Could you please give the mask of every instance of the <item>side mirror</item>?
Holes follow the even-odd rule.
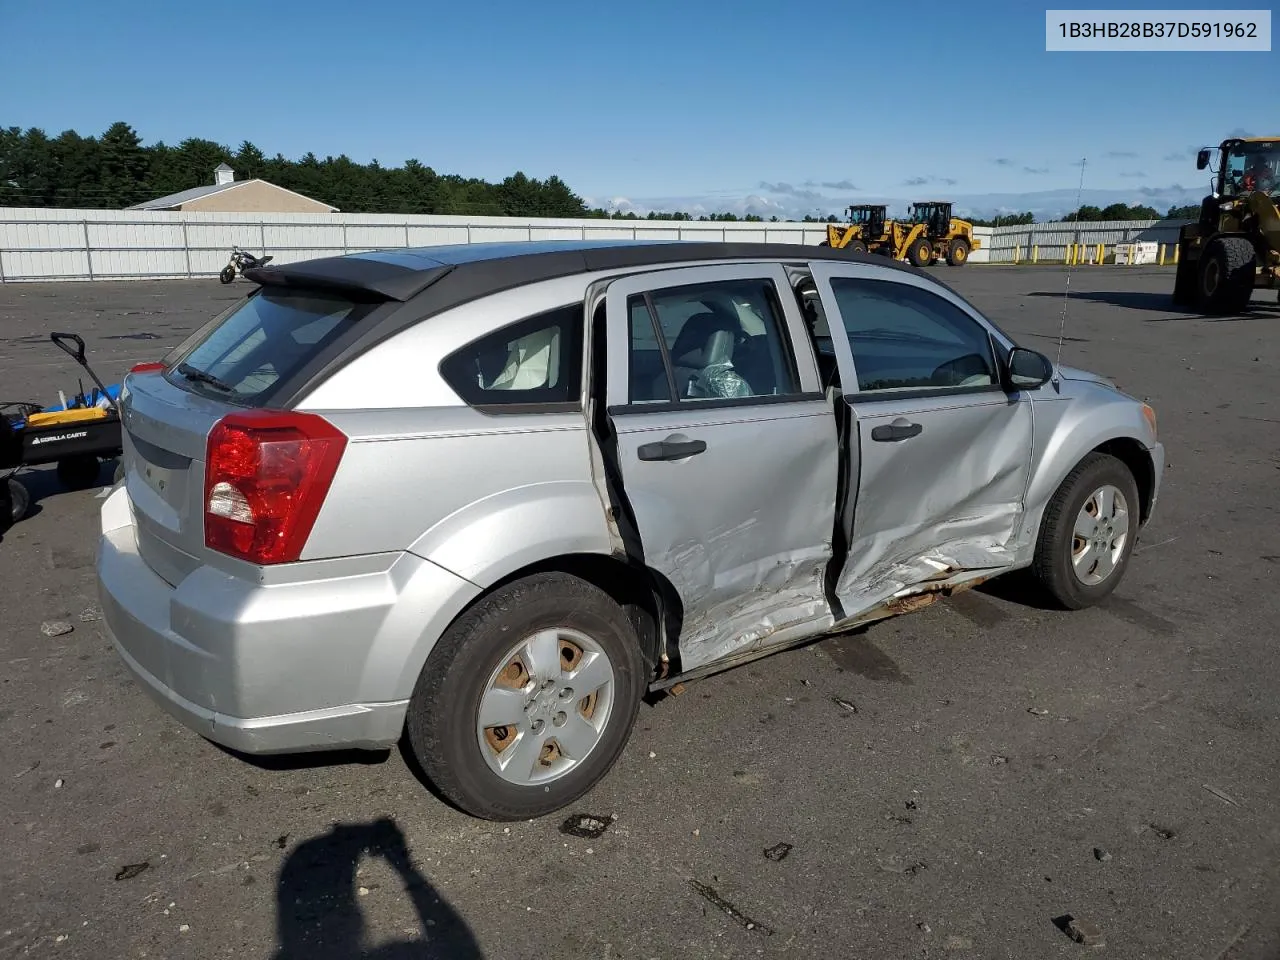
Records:
[[[1043,354],[1023,347],[1014,347],[1008,358],[1008,386],[1018,390],[1029,390],[1038,388],[1050,380],[1053,373],[1052,363]]]
[[[1208,167],[1210,160],[1210,150],[1206,149],[1201,149],[1198,153],[1196,162],[1197,170],[1202,170]]]

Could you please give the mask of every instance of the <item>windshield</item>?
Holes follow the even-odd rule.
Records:
[[[1242,142],[1234,144],[1228,149],[1223,169],[1223,195],[1230,196],[1247,192],[1260,191],[1271,194],[1280,183],[1280,142],[1268,141],[1264,142]]]

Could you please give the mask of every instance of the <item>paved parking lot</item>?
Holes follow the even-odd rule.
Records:
[[[599,818],[604,834],[577,837],[557,817],[505,826],[474,821],[445,807],[422,787],[400,754],[249,764],[202,740],[161,714],[123,671],[93,617],[97,490],[63,493],[44,471],[29,478],[40,509],[0,543],[0,957],[331,958],[970,957],[1044,958],[1092,953],[1054,925],[1069,915],[1101,927],[1107,957],[1238,959],[1280,957],[1280,655],[1277,651],[1280,459],[1280,313],[1270,292],[1249,318],[1203,320],[1168,309],[1172,272],[1155,268],[1076,268],[1062,360],[1102,372],[1156,406],[1170,461],[1161,501],[1119,592],[1100,609],[1060,614],[1030,605],[1016,584],[994,584],[923,611],[727,672],[643,709],[631,745],[608,779],[571,811]],[[49,330],[79,331],[108,383],[135,362],[155,358],[241,291],[210,281],[0,286],[0,399],[52,399],[77,373],[46,337]],[[1018,338],[1053,355],[1063,301],[1063,269],[972,267],[940,272]],[[73,633],[46,637],[45,621],[70,621]]]

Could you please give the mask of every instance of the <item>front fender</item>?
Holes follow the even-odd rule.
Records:
[[[442,519],[410,546],[409,551],[485,589],[515,572],[537,562],[569,554],[612,554],[612,543],[601,499],[591,482],[555,481],[511,488],[473,502]]]
[[[1028,531],[1034,537],[1043,509],[1078,463],[1093,450],[1113,441],[1136,441],[1151,459],[1153,471],[1163,468],[1163,458],[1156,456],[1158,438],[1143,413],[1143,403],[1098,383],[1062,380],[1062,395],[1033,400],[1035,440],[1026,500]],[[1155,485],[1159,484],[1160,476],[1155,476]]]

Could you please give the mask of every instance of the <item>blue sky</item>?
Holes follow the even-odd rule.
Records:
[[[737,0],[645,0],[637,3],[384,0],[377,2],[273,0],[263,3],[0,1],[5,42],[0,64],[0,125],[99,133],[117,119],[131,123],[147,143],[202,136],[235,146],[247,138],[269,154],[341,154],[394,167],[412,156],[440,171],[497,180],[518,169],[538,178],[557,173],[579,194],[603,206],[772,213],[837,212],[851,202],[949,197],[983,215],[998,209],[1067,209],[1075,205],[1081,158],[1087,158],[1084,202],[1148,201],[1157,206],[1199,200],[1208,180],[1194,168],[1194,149],[1237,131],[1276,133],[1271,88],[1280,76],[1280,53],[1046,53],[1043,4],[1009,2],[938,4]]]

